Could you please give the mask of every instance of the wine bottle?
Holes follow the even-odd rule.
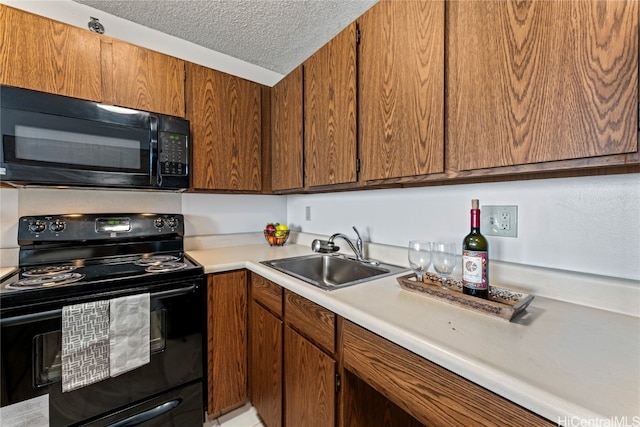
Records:
[[[489,294],[489,267],[488,244],[487,240],[480,232],[480,216],[479,201],[473,198],[471,213],[471,231],[464,239],[462,245],[463,293],[465,294],[487,299]]]

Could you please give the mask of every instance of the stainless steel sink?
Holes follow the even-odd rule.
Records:
[[[339,254],[314,254],[303,256],[261,262],[265,265],[326,290],[339,289],[409,270],[399,266],[371,261],[361,261]]]

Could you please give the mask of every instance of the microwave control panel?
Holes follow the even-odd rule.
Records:
[[[164,132],[159,132],[159,151],[160,173],[165,176],[170,175],[175,175],[182,176],[187,175],[188,152],[187,141],[187,135]]]

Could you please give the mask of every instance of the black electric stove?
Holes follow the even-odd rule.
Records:
[[[206,309],[203,268],[184,254],[184,217],[178,214],[128,214],[86,214],[31,216],[20,218],[18,226],[19,270],[0,281],[0,405],[22,411],[20,404],[33,405],[46,395],[42,410],[48,417],[50,426],[89,425],[135,425],[153,419],[154,425],[173,426],[202,426],[205,399],[203,385]],[[63,391],[64,374],[61,363],[63,318],[64,306],[149,294],[150,302],[150,362],[120,375],[108,378],[72,391]]]
[[[0,309],[4,312],[13,308],[37,305],[43,303],[49,304],[57,299],[66,304],[71,299],[89,294],[125,289],[130,286],[143,287],[147,284],[154,287],[160,286],[165,282],[172,282],[202,275],[204,269],[184,254],[183,238],[184,232],[183,216],[178,214],[71,214],[21,217],[18,225],[19,269],[0,283]]]

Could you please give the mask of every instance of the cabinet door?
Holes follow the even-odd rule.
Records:
[[[444,172],[444,2],[424,0],[418,1],[400,1],[382,0],[358,19],[360,35],[358,74],[359,144],[361,163],[361,179],[365,181],[430,174]]]
[[[276,191],[280,190],[299,189],[303,188],[303,106],[302,83],[302,66],[301,65],[273,87],[272,96],[273,125],[272,130],[272,160],[271,164],[272,190]]]
[[[356,163],[356,39],[355,24],[353,23],[304,62],[304,104],[305,184],[311,187],[354,182],[357,180]]]
[[[283,322],[254,301],[251,305],[250,338],[251,343],[250,350],[250,387],[252,404],[256,409],[266,427],[282,427],[282,409],[283,389],[282,385],[283,365]]]
[[[247,345],[247,303],[248,295],[246,270],[227,273],[208,275],[208,323],[207,328],[208,334],[208,377],[208,400],[207,411],[210,416],[215,416],[223,411],[239,405],[247,400],[247,362],[248,358]]]
[[[187,80],[188,118],[191,122],[191,130],[193,153],[192,188],[197,189],[210,190],[260,191],[262,187],[261,176],[261,85],[228,74],[190,63],[187,67]]]
[[[124,42],[108,38],[104,38],[102,42],[102,58],[104,70],[103,81],[103,89],[105,101],[115,105],[181,117],[185,117],[185,93],[184,89],[185,71],[184,61],[179,59]]]
[[[101,76],[101,62],[100,39],[97,34],[65,24],[5,6],[0,4],[0,83],[6,85],[96,101],[102,101]]]
[[[459,170],[468,170],[637,152],[638,134],[638,1],[615,1],[573,0],[566,1],[455,1],[448,3],[447,22],[448,33],[447,96],[447,135],[452,165]]]
[[[349,394],[354,392],[352,375],[363,381],[389,399],[401,409],[426,426],[446,427],[475,425],[480,426],[509,426],[550,427],[555,424],[429,361],[349,321],[344,321],[343,326],[343,353],[344,369],[349,371],[347,378]],[[357,402],[366,396],[351,395],[344,397],[347,405],[343,412],[350,418],[357,418],[359,410],[368,408],[367,402]],[[351,421],[349,425],[363,425]]]
[[[304,426],[325,427],[335,427],[335,405],[336,401],[335,386],[336,362],[331,358],[289,327],[285,326],[285,415],[286,425],[290,427]]]

